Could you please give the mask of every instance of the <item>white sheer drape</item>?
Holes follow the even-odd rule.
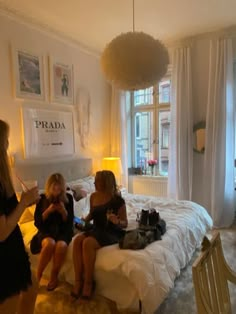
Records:
[[[176,48],[173,52],[172,70],[171,101],[171,115],[170,138],[169,165],[168,176],[168,187],[169,197],[179,199],[191,200],[192,194],[192,183],[193,161],[193,129],[192,106],[192,83],[191,64],[190,47],[182,47],[180,48]]]
[[[122,185],[127,188],[128,186],[128,163],[127,140],[127,132],[126,109],[126,92],[118,90],[115,86],[112,86],[111,109],[111,123],[110,127],[111,133],[111,157],[120,157],[121,159],[123,171],[122,176]]]
[[[234,217],[234,140],[235,135],[234,124],[233,85],[233,67],[232,44],[231,39],[220,39],[211,41],[210,54],[209,81],[206,128],[206,148],[204,156],[204,177],[205,205],[212,217],[216,227],[225,227],[232,224]]]

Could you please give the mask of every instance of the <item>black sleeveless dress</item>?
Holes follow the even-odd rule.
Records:
[[[120,196],[116,194],[110,201],[105,204],[93,207],[92,210],[93,230],[87,232],[86,235],[94,237],[102,247],[118,243],[120,239],[124,236],[125,232],[122,228],[118,226],[107,220],[107,212],[111,210],[113,214],[117,215],[119,210],[125,203],[124,199]]]
[[[14,295],[18,294],[22,291],[26,290],[32,284],[31,277],[31,272],[30,267],[29,258],[25,250],[24,244],[22,236],[20,229],[17,224],[15,228],[5,241],[0,242],[0,303],[4,302],[8,298]],[[15,193],[12,197],[8,198],[2,193],[0,188],[0,215],[4,215],[8,216],[16,207],[18,203]]]
[[[73,198],[71,195],[67,193],[68,202],[64,204],[66,210],[68,215],[66,221],[63,221],[62,216],[58,212],[54,212],[50,214],[48,218],[44,222],[43,217],[43,212],[51,205],[50,201],[46,198],[45,194],[41,194],[41,198],[36,207],[34,217],[35,221],[35,225],[38,229],[37,234],[33,238],[30,245],[31,253],[36,254],[40,253],[42,240],[47,237],[51,237],[56,241],[63,241],[67,243],[68,246],[71,241],[73,236],[74,207]]]

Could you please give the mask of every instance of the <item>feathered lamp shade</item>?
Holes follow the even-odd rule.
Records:
[[[121,34],[112,40],[106,47],[101,57],[101,63],[103,71],[108,81],[112,83],[119,88],[125,90],[134,90],[147,88],[155,84],[166,74],[169,61],[169,57],[167,49],[160,41],[155,39],[151,36],[143,32],[138,32],[134,31]]]

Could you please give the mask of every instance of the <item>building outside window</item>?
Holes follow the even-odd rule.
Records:
[[[156,86],[141,90],[135,91],[131,93],[131,125],[130,123],[131,130],[130,134],[131,138],[130,141],[132,157],[132,167],[140,167],[143,169],[143,173],[149,173],[148,160],[152,159],[157,160],[158,163],[156,167],[156,174],[161,175],[168,175],[168,168],[169,160],[168,156],[169,152],[169,140],[170,118],[170,110],[171,106],[170,101],[170,94],[171,82],[169,78],[165,78]]]

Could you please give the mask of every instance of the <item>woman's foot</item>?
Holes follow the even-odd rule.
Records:
[[[51,291],[55,290],[58,285],[58,279],[56,278],[51,278],[47,286],[47,290],[50,291]]]
[[[90,301],[93,296],[93,295],[95,291],[96,285],[94,280],[92,283],[84,283],[82,294],[79,300],[79,303],[82,303],[80,304]]]
[[[83,282],[81,280],[77,280],[76,282],[75,280],[75,284],[71,292],[71,297],[74,299],[78,299],[81,295],[83,287]]]
[[[42,273],[41,272],[37,272],[37,280],[39,284],[40,282],[42,277]]]

